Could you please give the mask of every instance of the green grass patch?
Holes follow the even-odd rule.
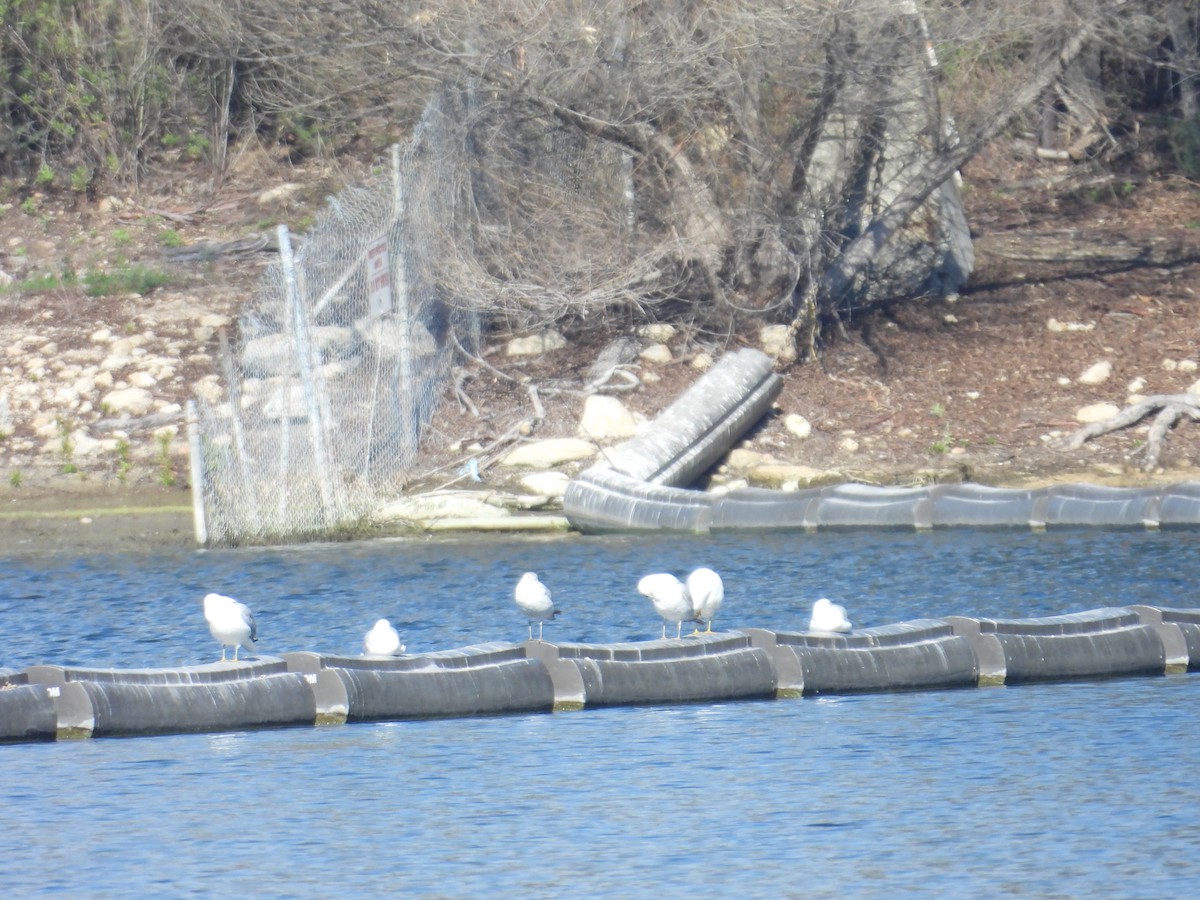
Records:
[[[174,280],[171,274],[160,270],[136,266],[109,272],[90,271],[83,276],[83,286],[86,293],[91,296],[105,296],[124,293],[147,294],[157,288],[172,284]]]
[[[132,266],[110,271],[89,270],[81,277],[69,270],[59,274],[37,273],[7,286],[0,287],[0,295],[23,294],[40,294],[65,289],[81,287],[86,295],[97,297],[131,293],[145,295],[158,288],[178,283],[178,279],[172,274],[162,270],[138,266]]]

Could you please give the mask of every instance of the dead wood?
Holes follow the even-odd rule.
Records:
[[[1043,232],[1036,234],[1019,234],[1008,232],[1001,235],[984,235],[974,243],[977,253],[1030,264],[1044,264],[1081,274],[1101,270],[1122,270],[1143,267],[1171,268],[1192,263],[1200,258],[1200,242],[1190,235],[1121,233],[1098,230],[1071,229],[1057,232]]]
[[[1142,465],[1143,471],[1152,471],[1157,467],[1166,434],[1183,416],[1196,420],[1200,418],[1200,395],[1188,393],[1149,396],[1127,407],[1115,415],[1103,421],[1086,425],[1076,431],[1060,445],[1060,449],[1067,450],[1077,449],[1089,440],[1137,424],[1153,412],[1158,410],[1148,432],[1145,448],[1145,458]]]

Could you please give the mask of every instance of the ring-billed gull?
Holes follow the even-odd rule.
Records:
[[[526,572],[521,577],[514,590],[514,601],[527,618],[529,627],[529,639],[532,640],[532,622],[537,621],[539,625],[539,634],[538,641],[542,640],[543,625],[545,620],[552,620],[562,612],[554,606],[550,590],[539,579],[536,573]]]
[[[405,653],[405,646],[400,640],[399,634],[386,618],[381,618],[376,621],[374,625],[365,635],[363,645],[363,654],[373,656],[395,656]]]
[[[849,632],[852,627],[851,623],[848,619],[844,607],[834,603],[824,597],[814,602],[808,628],[810,632],[837,633]]]
[[[233,598],[215,593],[208,593],[203,600],[203,610],[211,635],[221,643],[222,653],[221,661],[226,661],[226,646],[234,646],[234,660],[238,661],[238,648],[245,648],[249,652],[253,651],[253,645],[257,640],[257,632],[255,618],[247,606]]]
[[[712,622],[724,599],[723,581],[720,575],[711,568],[701,567],[690,573],[686,581],[686,587],[692,603],[694,620],[706,625],[705,634],[712,634]],[[694,633],[700,633],[698,627]]]
[[[657,613],[663,618],[662,637],[666,639],[666,626],[669,621],[677,624],[677,639],[681,636],[682,621],[693,619],[693,606],[685,585],[673,575],[668,573],[657,573],[644,576],[639,580],[637,588],[640,593],[650,598]]]

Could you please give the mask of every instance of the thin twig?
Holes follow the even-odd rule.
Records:
[[[462,356],[484,368],[499,378],[514,384],[525,384],[522,380],[509,375],[500,370],[483,359],[472,354],[464,348],[458,339],[456,333],[451,331],[450,336],[455,348]]]

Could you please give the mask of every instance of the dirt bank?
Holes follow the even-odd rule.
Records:
[[[1078,426],[1077,410],[1100,401],[1123,406],[1132,395],[1183,392],[1200,378],[1200,189],[1137,158],[1119,172],[1027,160],[1001,147],[978,159],[964,174],[978,263],[971,287],[952,302],[909,302],[841,324],[818,360],[780,368],[785,384],[778,412],[750,434],[745,446],[780,460],[875,483],[922,484],[949,480],[1011,485],[1079,480],[1117,485],[1200,478],[1200,424],[1183,422],[1169,435],[1159,467],[1143,472],[1145,430],[1129,429],[1065,453],[1055,442]],[[354,171],[289,170],[287,180],[309,186],[269,205],[258,201],[280,176],[266,165],[234,174],[214,201],[198,206],[175,184],[145,185],[143,196],[108,204],[75,196],[41,196],[35,218],[16,205],[0,218],[0,268],[26,278],[43,271],[84,270],[119,256],[174,272],[178,281],[148,294],[93,298],[76,289],[0,294],[0,336],[7,347],[35,348],[47,362],[34,370],[0,360],[0,393],[9,398],[35,381],[42,393],[41,432],[33,431],[34,416],[14,411],[0,447],[0,555],[7,549],[193,546],[193,534],[184,440],[171,439],[169,460],[157,455],[156,420],[125,432],[140,456],[102,449],[66,460],[55,427],[98,428],[103,411],[68,391],[71,367],[56,364],[94,347],[98,334],[166,336],[184,344],[178,368],[152,388],[158,402],[182,406],[199,380],[217,374],[216,335],[204,317],[236,314],[240,298],[253,290],[269,255],[170,263],[164,256],[164,233],[172,245],[241,238],[262,228],[264,216],[293,223],[307,215],[338,181],[353,181]],[[413,490],[443,483],[480,446],[487,450],[533,412],[525,388],[464,360],[463,388],[472,405],[447,397],[410,485]],[[652,419],[699,375],[692,361],[756,342],[753,333],[715,337],[684,329],[671,341],[672,362],[643,366],[655,376],[622,400],[634,411]],[[586,368],[598,346],[594,337],[531,361],[488,355],[490,365],[522,380],[559,379]],[[574,435],[582,401],[576,396],[547,394],[534,438]],[[803,439],[784,427],[787,414],[804,415],[813,428]],[[1112,373],[1098,384],[1079,377],[1102,361]],[[54,408],[57,395],[74,405]]]

